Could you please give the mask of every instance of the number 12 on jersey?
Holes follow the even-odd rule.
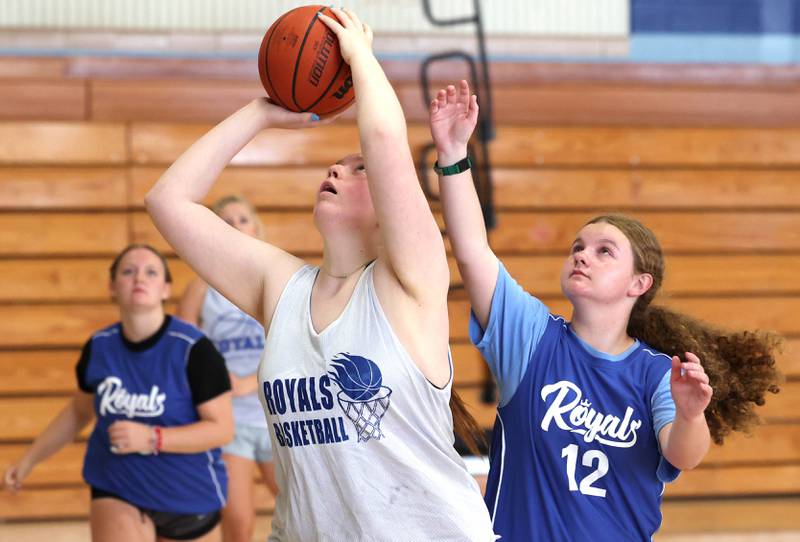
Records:
[[[582,457],[581,462],[584,467],[592,467],[596,460],[597,464],[596,469],[577,483],[575,477],[579,448],[576,444],[570,444],[562,449],[562,458],[566,457],[567,461],[566,468],[570,491],[579,491],[585,495],[601,497],[606,497],[606,490],[598,487],[594,487],[593,484],[608,473],[609,465],[608,457],[602,451],[596,450],[589,450],[584,453]]]

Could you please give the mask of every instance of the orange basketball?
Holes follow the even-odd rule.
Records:
[[[259,52],[258,64],[261,81],[270,98],[276,103],[292,111],[303,112],[311,111],[321,116],[333,114],[346,109],[354,99],[351,70],[341,56],[337,37],[317,16],[322,12],[335,19],[337,18],[329,8],[319,5],[297,7],[287,12],[272,24],[263,38]]]

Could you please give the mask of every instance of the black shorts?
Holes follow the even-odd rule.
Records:
[[[191,540],[204,535],[212,530],[220,522],[221,514],[219,510],[205,514],[181,514],[151,510],[140,507],[113,493],[91,486],[91,499],[108,498],[113,498],[130,504],[138,509],[142,515],[150,518],[154,522],[157,536],[178,540]]]

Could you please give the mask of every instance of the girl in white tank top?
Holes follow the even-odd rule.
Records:
[[[263,322],[267,337],[259,374],[260,394],[275,452],[276,477],[280,488],[274,515],[271,540],[420,540],[495,540],[489,517],[478,487],[453,448],[453,417],[449,408],[453,373],[449,355],[447,297],[450,278],[443,240],[417,179],[401,105],[371,50],[372,30],[349,11],[321,8],[317,16],[337,37],[343,59],[350,65],[356,99],[356,116],[363,155],[349,155],[330,166],[317,195],[313,220],[323,239],[323,260],[318,269],[271,244],[258,241],[229,228],[200,203],[228,162],[263,128],[302,128],[329,123],[309,113],[291,113],[266,100],[255,100],[203,136],[175,162],[146,197],[147,208],[161,233],[202,278],[240,308]],[[346,131],[330,131],[327,145],[337,145],[346,135]],[[288,141],[269,131],[265,149]]]
[[[381,306],[373,284],[374,263],[361,272],[351,298],[339,317],[318,334],[313,327],[310,311],[312,288],[321,270],[305,265],[290,280],[275,310],[259,373],[260,396],[269,424],[276,457],[276,476],[280,488],[273,523],[273,540],[488,540],[492,535],[477,485],[453,447],[453,428],[449,405],[452,378],[442,389],[432,385],[420,371],[392,329]]]

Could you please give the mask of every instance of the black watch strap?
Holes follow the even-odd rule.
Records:
[[[459,174],[470,169],[472,166],[472,162],[468,156],[458,162],[450,166],[440,167],[437,160],[434,164],[433,168],[436,173],[441,176],[447,176]]]

